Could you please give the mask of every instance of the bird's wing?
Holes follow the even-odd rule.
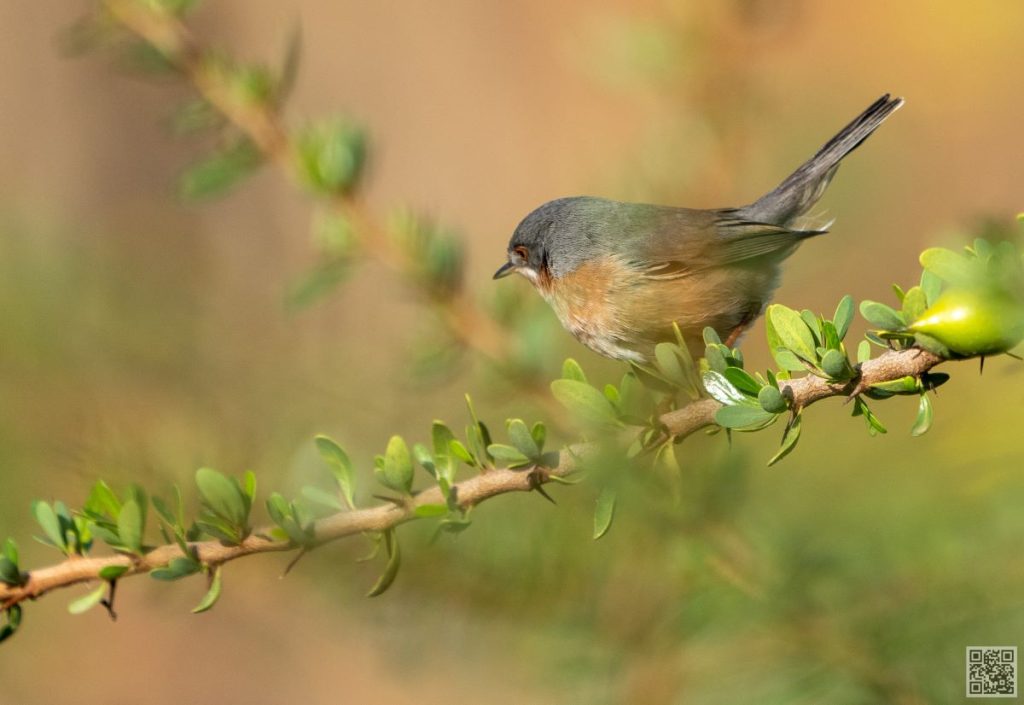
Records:
[[[804,239],[826,233],[826,229],[796,230],[778,225],[748,221],[740,219],[721,218],[716,224],[721,241],[719,264],[728,264],[782,251]]]
[[[634,219],[632,231],[627,235],[634,265],[649,277],[661,279],[673,279],[688,276],[694,272],[737,263],[772,254],[787,256],[791,248],[800,241],[822,233],[826,230],[796,230],[773,224],[755,222],[736,217],[734,211],[702,211],[666,208],[646,212],[642,218]]]

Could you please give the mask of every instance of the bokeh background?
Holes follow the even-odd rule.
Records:
[[[259,557],[229,565],[221,604],[201,617],[187,613],[204,591],[199,579],[170,585],[138,578],[122,585],[117,624],[98,610],[73,618],[65,610],[71,590],[28,606],[23,630],[0,655],[1,703],[337,703],[949,703],[963,700],[966,644],[1020,644],[1024,630],[1024,447],[1020,435],[1024,365],[1003,359],[948,366],[954,377],[935,400],[936,423],[927,437],[910,439],[914,400],[877,405],[891,433],[872,439],[839,401],[812,408],[797,452],[768,470],[778,433],[690,439],[680,447],[681,478],[635,477],[607,538],[590,541],[593,486],[553,487],[557,508],[534,495],[501,497],[480,507],[468,532],[431,543],[428,525],[401,529],[406,561],[395,587],[381,599],[362,598],[381,565],[354,563],[367,546],[354,540],[313,553],[282,581],[283,557]],[[303,58],[289,116],[347,112],[370,127],[372,142],[366,198],[375,209],[407,203],[462,231],[468,248],[467,286],[487,299],[497,287],[527,289],[525,281],[489,279],[518,220],[542,200],[579,193],[707,207],[746,203],[770,187],[877,96],[890,90],[908,104],[843,166],[824,201],[836,227],[791,258],[777,300],[829,313],[843,294],[888,300],[890,283],[913,284],[919,250],[935,244],[961,246],[982,229],[1008,228],[1024,204],[1023,4],[991,1],[821,3],[793,0],[496,3],[209,0],[192,19],[200,37],[248,59],[277,61],[292,26],[302,26]],[[56,554],[30,540],[33,497],[81,503],[95,478],[162,490],[205,464],[231,473],[255,469],[264,487],[292,491],[322,475],[310,439],[320,431],[340,439],[366,469],[392,432],[423,441],[434,417],[464,424],[463,391],[497,426],[507,413],[537,419],[546,413],[468,355],[443,377],[417,378],[408,352],[422,336],[423,304],[402,278],[369,261],[327,300],[297,312],[284,305],[285,292],[312,264],[310,201],[269,169],[224,199],[196,206],[174,197],[176,175],[203,152],[202,144],[170,135],[167,115],[189,92],[180,82],[141,78],[102,53],[69,59],[57,39],[90,3],[6,0],[0,10],[0,533],[17,537],[29,566],[51,562]],[[615,380],[622,370],[590,355],[544,315],[544,375],[555,377],[561,356],[575,355],[596,379]],[[744,344],[753,367],[768,366],[760,324]]]

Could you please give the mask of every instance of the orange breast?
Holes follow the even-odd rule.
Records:
[[[757,312],[775,287],[776,268],[735,266],[692,271],[678,278],[654,278],[614,257],[605,257],[591,262],[560,278],[541,278],[537,283],[539,291],[549,302],[565,328],[586,345],[600,354],[614,358],[638,360],[649,359],[657,342],[673,339],[672,323],[678,323],[693,354],[698,357],[703,354],[702,331],[708,325],[724,337]]]
[[[559,278],[542,277],[537,280],[538,289],[552,307],[564,327],[583,343],[600,354],[619,359],[641,359],[630,345],[632,338],[624,327],[623,295],[636,277],[632,269],[614,257],[604,257],[592,261]]]

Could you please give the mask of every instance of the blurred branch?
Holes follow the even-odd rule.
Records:
[[[118,555],[93,558],[75,556],[55,565],[30,571],[23,585],[0,584],[0,606],[7,609],[25,600],[37,598],[55,589],[100,579],[100,571],[117,565],[128,569],[121,577],[142,574],[168,565],[173,559],[186,557],[179,545],[171,544],[155,548],[140,556]],[[812,375],[779,385],[795,409],[802,409],[822,399],[839,396],[850,397],[870,385],[922,375],[944,359],[916,347],[887,353],[862,365],[858,376],[844,384],[832,383]],[[532,491],[554,479],[564,478],[586,466],[587,457],[598,449],[597,444],[578,444],[560,453],[557,465],[551,468],[537,466],[525,469],[489,469],[452,487],[451,491],[459,508],[467,510],[492,497],[512,492]],[[402,501],[397,500],[370,508],[337,513],[314,523],[314,544],[319,545],[356,534],[387,531],[418,517],[417,508],[445,504],[445,498],[440,487],[432,487]],[[195,549],[196,558],[210,568],[252,554],[296,550],[300,547],[291,541],[271,538],[272,526],[257,530],[236,545],[227,545],[220,541],[206,541],[188,544]],[[723,405],[712,399],[702,399],[659,417],[666,433],[678,441],[704,428],[715,425],[715,414]]]
[[[27,582],[21,586],[0,585],[0,604],[5,609],[26,599],[35,599],[52,590],[100,578],[100,571],[110,566],[123,566],[129,570],[120,577],[143,574],[167,565],[174,559],[186,557],[178,545],[170,544],[152,549],[140,557],[121,555],[91,558],[71,557],[59,564],[31,571]],[[315,541],[318,545],[363,532],[382,532],[416,518],[416,508],[428,505],[444,504],[444,497],[437,486],[420,493],[403,504],[387,503],[370,508],[335,514],[315,523]],[[466,510],[495,495],[534,490],[539,482],[547,482],[551,476],[564,476],[574,471],[572,459],[566,459],[556,468],[527,471],[503,469],[493,469],[453,486],[460,509]],[[206,541],[190,544],[203,564],[212,567],[252,554],[294,550],[298,548],[292,541],[271,539],[272,526],[256,530],[237,545],[227,545],[219,541]]]
[[[204,99],[253,142],[263,156],[294,180],[296,147],[278,112],[278,106],[272,101],[240,101],[216,63],[207,60],[208,53],[184,23],[175,14],[157,11],[135,0],[107,0],[102,4],[117,22],[159,51],[171,65],[187,79]],[[507,361],[513,344],[505,330],[479,308],[471,296],[460,288],[433,300],[446,327],[458,341],[493,362],[500,363]],[[350,222],[363,250],[379,262],[400,273],[408,273],[418,264],[388,238],[386,229],[360,199],[347,192],[330,196],[329,207]]]

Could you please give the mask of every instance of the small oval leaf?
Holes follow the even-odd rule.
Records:
[[[905,327],[906,323],[900,314],[892,308],[884,304],[870,300],[866,300],[861,302],[860,309],[861,314],[871,325],[883,330],[901,330]]]
[[[220,596],[222,588],[222,566],[218,565],[214,570],[208,591],[197,606],[192,609],[192,613],[197,614],[207,611],[215,605]]]
[[[397,575],[401,561],[399,544],[393,530],[389,530],[385,532],[384,544],[388,554],[388,561],[384,571],[374,585],[367,594],[368,597],[374,597],[383,594],[393,583]]]
[[[72,601],[68,606],[68,612],[74,615],[81,614],[93,608],[102,601],[106,593],[108,587],[106,583],[102,583],[91,592]]]
[[[715,413],[715,420],[718,425],[727,428],[746,430],[756,430],[769,424],[776,419],[778,415],[765,411],[759,404],[755,406],[742,405],[724,406]]]
[[[923,435],[930,429],[933,419],[933,409],[931,399],[926,393],[922,393],[920,399],[918,413],[914,424],[911,431],[911,435],[915,437]]]
[[[615,409],[602,393],[590,385],[580,381],[565,379],[560,379],[551,382],[551,390],[556,399],[576,417],[584,422],[599,425],[616,425],[618,421]]]
[[[593,540],[599,539],[605,535],[609,529],[613,521],[616,502],[616,492],[610,488],[606,487],[601,490],[596,502],[594,521]]]
[[[833,323],[837,334],[840,341],[844,339],[854,316],[854,298],[850,295],[846,295],[840,300],[833,318]]]

